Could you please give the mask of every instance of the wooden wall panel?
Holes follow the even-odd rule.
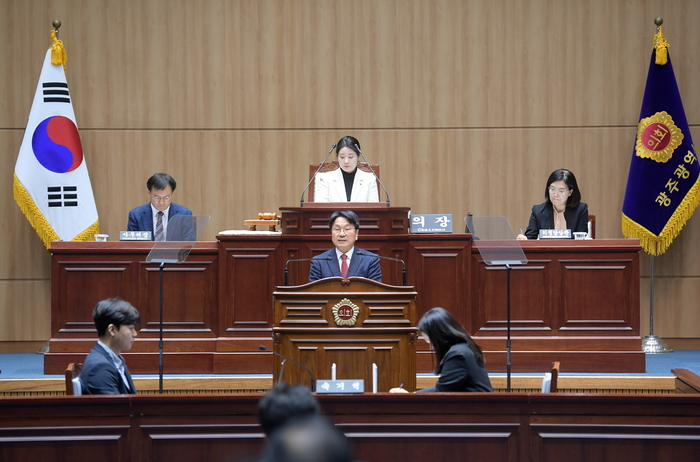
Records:
[[[60,36],[68,50],[67,74],[102,225],[113,240],[126,225],[127,211],[145,202],[145,180],[156,171],[169,171],[178,181],[176,201],[212,218],[202,238],[211,240],[221,229],[242,228],[244,219],[298,204],[310,163],[320,161],[331,144],[347,133],[358,136],[367,159],[382,166],[382,178],[390,192],[393,205],[410,206],[415,213],[452,213],[458,230],[466,213],[507,216],[516,231],[526,226],[531,205],[542,201],[544,182],[550,171],[563,166],[574,170],[591,213],[597,216],[597,237],[620,238],[620,210],[651,49],[654,16],[662,16],[674,67],[693,136],[700,137],[700,87],[693,85],[698,68],[700,2],[689,0],[554,2],[546,0],[439,0],[420,2],[405,0],[270,0],[210,1],[166,0],[111,2],[104,0],[34,0],[30,2],[0,2],[0,14],[11,20],[0,32],[0,59],[10,64],[0,78],[0,158],[7,167],[15,164],[54,18],[63,20]],[[48,284],[50,258],[11,197],[12,175],[0,175],[0,255],[0,282],[15,286],[30,280]],[[656,260],[656,274],[677,278],[700,277],[696,239],[700,218],[694,217],[668,252]],[[658,312],[656,335],[700,337],[700,312],[669,291],[662,302],[679,307],[684,326]],[[37,295],[27,294],[0,306],[0,318],[20,317]],[[48,332],[27,319],[21,339],[40,338]],[[49,317],[47,305],[36,308],[40,317]]]

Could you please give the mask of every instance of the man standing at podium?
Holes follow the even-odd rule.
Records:
[[[332,235],[332,241],[335,247],[319,255],[312,260],[309,278],[309,283],[327,277],[341,277],[345,279],[355,276],[362,277],[382,282],[382,277],[379,259],[377,255],[355,247],[354,244],[358,237],[360,224],[358,216],[353,211],[334,211],[330,218],[329,225]]]

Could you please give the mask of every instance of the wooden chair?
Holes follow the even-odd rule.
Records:
[[[339,168],[339,164],[338,161],[333,161],[320,164],[312,164],[309,167],[309,179],[310,181],[317,169],[319,170],[319,173],[333,171]],[[379,165],[375,164],[368,164],[364,162],[358,162],[358,168],[368,173],[374,172],[378,177],[380,176],[379,169]],[[307,202],[314,202],[314,197],[315,179],[309,184]],[[377,182],[377,190],[381,188],[378,180]]]
[[[552,362],[552,367],[551,372],[546,373],[543,379],[541,393],[556,393],[558,389],[558,378],[560,366],[560,361]]]
[[[72,396],[82,395],[82,390],[80,382],[79,376],[81,372],[83,364],[81,363],[69,363],[65,372],[66,395]]]
[[[588,236],[592,239],[595,239],[596,235],[596,216],[594,215],[588,215],[588,221],[590,224],[590,236]]]

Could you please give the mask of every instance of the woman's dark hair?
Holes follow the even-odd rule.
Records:
[[[578,205],[581,200],[581,194],[577,184],[576,178],[572,172],[566,169],[558,169],[551,173],[546,184],[545,191],[545,198],[548,205],[552,205],[549,195],[549,188],[552,183],[558,181],[564,181],[568,189],[573,190],[571,195],[568,197],[566,207],[574,207]]]
[[[351,136],[343,136],[338,142],[336,148],[336,157],[338,156],[340,149],[344,147],[348,147],[352,149],[359,157],[360,154],[359,149],[361,149],[359,141],[355,138]]]
[[[481,348],[476,344],[464,328],[453,315],[443,308],[439,307],[435,307],[426,312],[418,323],[418,330],[426,334],[435,353],[438,364],[435,370],[436,375],[440,373],[442,360],[446,353],[453,345],[466,342],[473,352],[478,363],[483,364],[485,363]]]

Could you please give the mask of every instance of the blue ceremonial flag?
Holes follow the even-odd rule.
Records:
[[[666,251],[695,210],[700,199],[700,168],[672,66],[662,28],[654,35],[654,43],[631,162],[622,211],[622,232],[627,237],[639,238],[642,248],[651,255],[660,256]]]
[[[53,240],[75,241],[91,239],[99,230],[98,215],[85,159],[72,105],[72,100],[65,74],[66,53],[61,41],[56,39],[56,32],[52,31],[53,44],[46,53],[39,81],[15,168],[13,189],[16,202],[47,248]]]

